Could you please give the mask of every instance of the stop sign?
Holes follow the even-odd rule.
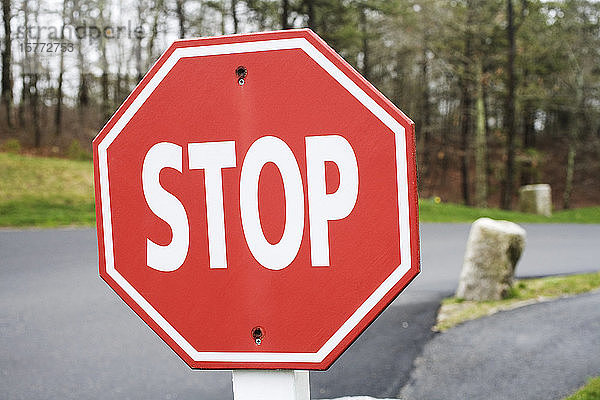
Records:
[[[309,29],[176,41],[160,58],[94,140],[94,158],[100,275],[130,307],[193,368],[223,369],[242,368],[326,369],[419,272],[419,250],[414,135],[413,123]]]

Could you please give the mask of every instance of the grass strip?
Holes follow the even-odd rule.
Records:
[[[49,227],[69,225],[93,225],[95,218],[92,164],[88,161],[78,161],[54,158],[35,157],[4,153],[0,153],[0,226],[24,227],[29,226]]]
[[[442,332],[464,322],[493,314],[497,312],[516,308],[542,301],[588,292],[600,288],[600,271],[594,273],[563,276],[557,276],[541,278],[516,280],[507,298],[499,301],[468,301],[454,297],[444,299],[439,310],[436,324],[432,330]]]
[[[419,203],[419,216],[421,222],[472,222],[477,219],[482,217],[486,217],[494,219],[507,220],[518,223],[569,223],[592,224],[600,224],[600,207],[589,207],[567,210],[563,210],[555,211],[551,217],[492,208],[476,208],[457,204],[436,202],[431,199],[422,199]]]
[[[0,227],[48,227],[69,226],[73,225],[82,226],[92,226],[95,222],[95,215],[94,202],[83,199],[63,198],[46,199],[44,198],[31,198],[26,197],[18,200],[4,201],[0,201]]]
[[[43,157],[37,157],[0,152],[0,226],[22,227],[27,226],[49,227],[65,225],[94,225],[94,198],[92,165],[91,161],[83,161]],[[432,199],[422,199],[419,203],[420,221],[425,222],[472,222],[478,218],[485,217],[508,220],[519,223],[600,223],[600,207],[591,207],[555,212],[551,217],[489,208],[474,208],[456,204],[437,202]]]
[[[580,389],[575,393],[568,397],[564,400],[600,400],[600,377],[590,378],[585,386]]]

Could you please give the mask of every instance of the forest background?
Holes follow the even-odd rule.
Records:
[[[306,27],[311,28],[415,122],[420,197],[483,207],[515,208],[519,186],[535,183],[551,184],[555,209],[600,205],[600,2],[589,0],[544,1],[540,0],[196,0],[62,0],[2,0],[0,115],[0,150],[50,156],[89,159],[92,139],[164,50],[174,39]]]

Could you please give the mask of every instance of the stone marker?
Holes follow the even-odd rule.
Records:
[[[486,218],[481,218],[473,222],[469,235],[461,274],[456,297],[468,300],[499,300],[506,296],[512,284],[516,265],[524,249],[526,233],[524,229],[517,224],[507,221],[499,221]]]
[[[530,213],[538,214],[550,217],[552,214],[552,206],[551,187],[547,184],[535,184],[533,185],[528,185],[522,186],[519,190],[519,207],[520,211]]]

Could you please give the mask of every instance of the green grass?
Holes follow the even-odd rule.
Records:
[[[92,225],[95,221],[92,164],[88,161],[77,161],[55,158],[33,157],[4,153],[0,153],[0,226],[41,226],[46,227],[70,225]]]
[[[476,319],[502,310],[506,310],[544,300],[579,294],[600,288],[600,271],[595,273],[564,276],[547,277],[543,278],[516,280],[507,299],[496,301],[468,301],[458,298],[452,297],[443,300],[438,316],[437,324],[433,329],[437,331],[444,331],[466,321]]]
[[[93,225],[94,219],[92,164],[88,159],[79,161],[63,159],[25,156],[6,152],[0,152],[0,226],[41,226],[46,227],[66,225]],[[591,207],[557,212],[551,217],[494,209],[473,208],[449,203],[437,203],[429,198],[419,202],[420,221],[425,222],[471,222],[480,217],[489,217],[495,219],[504,219],[520,223],[600,223],[600,207]]]
[[[595,378],[591,378],[585,386],[572,395],[566,398],[565,400],[600,400],[600,376]]]
[[[488,217],[494,219],[508,220],[519,223],[600,223],[600,207],[590,207],[568,210],[555,211],[551,217],[547,217],[540,215],[532,214],[489,208],[477,208],[449,203],[438,203],[429,199],[424,199],[419,202],[419,217],[421,222],[472,222],[477,219],[483,217]]]

